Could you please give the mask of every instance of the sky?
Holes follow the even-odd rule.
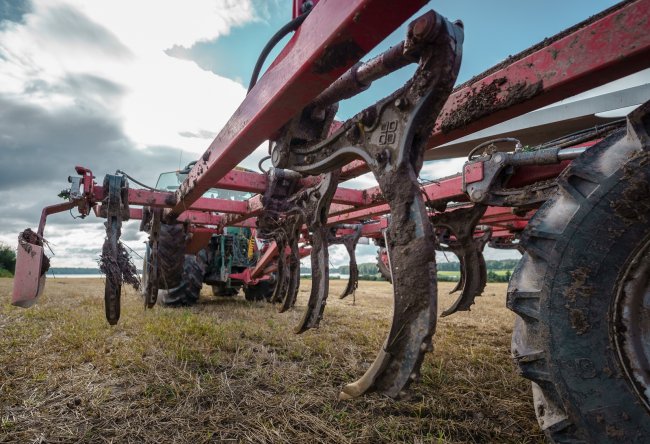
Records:
[[[78,164],[92,169],[101,184],[104,174],[120,169],[153,186],[160,172],[174,170],[200,156],[244,98],[255,59],[267,40],[291,18],[291,0],[194,0],[190,2],[146,0],[0,0],[0,241],[15,247],[18,232],[28,227],[36,229],[42,207],[60,202],[57,194],[68,186],[67,178]],[[506,58],[616,3],[609,0],[584,0],[532,2],[509,0],[487,2],[456,0],[431,2],[427,5],[451,19],[461,19],[465,26],[464,55],[458,82],[464,81]],[[104,236],[102,220],[91,216],[82,221],[67,213],[49,217],[45,234],[55,255],[52,261],[53,267],[95,267]],[[377,82],[362,95],[342,103],[337,117],[343,120],[400,87],[413,72],[405,69]],[[443,177],[457,172],[462,162],[456,159],[427,164],[422,171],[427,178]],[[125,222],[122,239],[136,252],[143,252],[146,235],[138,232],[138,221]],[[370,57],[403,39],[405,29],[403,25],[366,57]],[[376,246],[358,246],[358,263],[375,262]],[[332,266],[347,264],[347,255],[341,245],[330,249]],[[371,177],[365,176],[344,185],[360,188],[374,185]],[[263,147],[241,164],[253,169],[264,152]],[[513,253],[490,251],[487,258],[512,257]]]

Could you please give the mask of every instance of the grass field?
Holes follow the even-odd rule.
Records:
[[[311,282],[303,280],[298,305],[289,313],[279,314],[268,303],[247,303],[241,295],[234,299],[212,298],[206,285],[199,305],[189,309],[156,308],[145,312],[134,290],[126,288],[120,324],[112,329],[103,318],[103,282],[99,279],[49,279],[41,302],[29,310],[9,306],[12,279],[0,279],[0,442],[274,442],[310,443],[383,442],[544,442],[532,411],[530,385],[518,376],[508,354],[513,315],[504,306],[506,284],[490,284],[471,312],[440,319],[434,341],[435,351],[424,360],[421,382],[413,385],[407,399],[393,400],[375,393],[343,403],[336,399],[341,386],[363,375],[387,333],[392,302],[390,285],[384,282],[361,282],[355,299],[337,300],[346,281],[335,281],[321,328],[298,336],[291,331],[301,315]],[[446,294],[454,283],[440,283],[441,310],[450,304],[453,298]]]

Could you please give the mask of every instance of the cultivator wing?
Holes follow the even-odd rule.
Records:
[[[482,252],[487,242],[493,248],[526,249],[526,255],[512,281],[508,303],[520,318],[512,346],[523,375],[535,381],[537,413],[549,436],[559,439],[597,436],[574,431],[605,426],[608,438],[622,420],[604,402],[575,407],[568,398],[593,400],[594,391],[575,393],[575,375],[596,381],[626,381],[624,377],[610,378],[611,368],[591,367],[589,329],[598,327],[602,337],[597,351],[611,352],[608,334],[614,330],[619,354],[631,357],[621,364],[642,403],[647,381],[642,362],[648,362],[646,323],[643,301],[644,285],[638,270],[648,270],[643,257],[626,257],[590,277],[600,290],[618,279],[610,272],[626,262],[626,284],[614,301],[619,318],[610,329],[602,319],[610,306],[592,298],[579,298],[573,289],[552,298],[537,265],[563,272],[558,287],[587,275],[570,264],[561,264],[563,239],[536,226],[523,231],[541,204],[558,208],[559,213],[542,212],[534,219],[570,231],[578,229],[580,213],[596,207],[620,228],[592,227],[604,233],[590,247],[599,255],[624,235],[629,248],[615,250],[622,255],[634,250],[647,224],[645,201],[620,194],[622,202],[607,202],[603,196],[619,182],[636,196],[647,196],[647,104],[630,117],[626,138],[621,135],[625,122],[612,122],[590,129],[568,127],[577,133],[533,147],[508,135],[490,140],[481,134],[461,173],[426,184],[417,182],[424,158],[431,159],[467,155],[446,143],[650,66],[650,0],[626,1],[516,56],[451,91],[460,67],[463,36],[462,23],[452,23],[431,10],[409,24],[406,39],[368,62],[358,61],[424,4],[419,0],[404,0],[397,9],[391,0],[297,1],[296,5],[318,4],[311,14],[291,23],[300,29],[256,84],[201,158],[187,167],[175,193],[151,189],[130,189],[124,175],[107,175],[101,187],[95,184],[91,171],[78,167],[65,203],[44,208],[37,234],[28,229],[20,235],[13,298],[14,305],[33,305],[42,291],[47,263],[43,230],[47,215],[76,208],[83,218],[91,212],[106,219],[106,236],[100,265],[106,276],[106,317],[112,325],[119,319],[122,282],[138,285],[135,270],[119,240],[122,221],[142,218],[141,230],[150,234],[144,269],[144,305],[152,308],[162,289],[191,292],[182,303],[196,302],[203,281],[232,296],[243,285],[248,299],[267,298],[273,281],[272,299],[283,312],[295,305],[300,282],[300,258],[311,255],[312,286],[304,314],[294,331],[301,333],[320,325],[328,295],[329,245],[343,243],[350,256],[350,278],[341,298],[354,293],[359,281],[354,250],[361,235],[376,239],[380,273],[393,282],[394,306],[390,330],[373,364],[359,380],[344,387],[339,398],[346,399],[374,390],[395,397],[417,377],[424,353],[431,350],[437,312],[435,248],[456,253],[461,263],[460,296],[442,316],[469,309],[486,284],[487,271]],[[343,123],[334,121],[339,102],[367,89],[372,82],[408,64],[418,64],[414,75],[403,87]],[[265,140],[270,140],[272,167],[265,175],[233,168]],[[558,351],[568,356],[548,358],[567,336],[551,337],[554,322],[578,332],[572,340],[589,354],[574,359],[572,346]],[[240,243],[221,241],[219,268],[206,274],[205,265],[216,257],[213,240],[232,228],[251,230]],[[340,187],[339,183],[371,171],[379,185],[364,191]],[[213,188],[258,194],[244,201],[203,196]],[[619,157],[601,138],[634,148],[634,157]],[[548,306],[565,307],[578,305],[560,320]],[[633,427],[648,416],[635,406]],[[233,256],[240,258],[238,270],[233,268]],[[570,247],[570,255],[580,255],[579,248]],[[641,440],[649,435],[639,426]],[[618,176],[601,175],[603,168]],[[607,273],[610,283],[597,280]],[[592,324],[579,323],[591,315]],[[515,146],[509,153],[504,142]]]

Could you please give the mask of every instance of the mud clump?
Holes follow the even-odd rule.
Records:
[[[118,241],[117,248],[117,258],[113,258],[111,250],[110,243],[106,239],[102,249],[102,253],[98,262],[100,270],[116,289],[124,283],[131,285],[134,289],[139,290],[141,284],[136,267],[131,260],[129,255],[122,243]]]
[[[467,126],[471,123],[491,114],[498,111],[528,100],[542,92],[543,88],[542,82],[530,83],[519,82],[505,87],[504,85],[508,83],[508,78],[504,77],[500,77],[494,79],[488,84],[477,89],[473,87],[471,90],[465,93],[464,103],[457,108],[453,112],[441,117],[443,118],[440,129],[443,133],[447,133],[453,130]]]
[[[19,234],[18,238],[19,246],[24,249],[28,253],[32,253],[32,245],[43,247],[46,242],[43,237],[38,234],[29,228],[28,228]],[[44,275],[48,271],[50,267],[50,262],[49,258],[42,253],[40,276]]]

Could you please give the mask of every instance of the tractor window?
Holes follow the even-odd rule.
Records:
[[[178,172],[168,172],[160,174],[160,175],[155,187],[156,189],[164,191],[173,191],[177,190],[180,184],[184,179],[186,175],[179,174]],[[181,180],[179,176],[183,176]]]
[[[164,191],[176,191],[188,175],[177,172],[167,172],[160,175],[156,185],[156,189]],[[238,201],[244,201],[249,199],[255,194],[253,193],[240,191],[227,190],[218,188],[211,188],[202,196],[208,198],[215,198]]]

